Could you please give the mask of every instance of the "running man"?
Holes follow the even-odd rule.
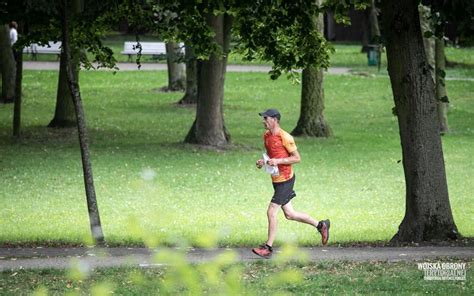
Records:
[[[266,242],[259,247],[252,249],[253,253],[265,258],[270,258],[272,254],[273,250],[272,246],[276,236],[277,228],[277,214],[280,208],[283,210],[286,219],[304,223],[314,226],[318,230],[322,237],[322,244],[326,245],[329,238],[330,220],[317,221],[307,214],[294,210],[290,200],[296,196],[293,188],[295,181],[295,175],[291,164],[300,163],[300,157],[293,137],[288,133],[281,129],[279,124],[281,116],[278,110],[274,109],[269,109],[258,114],[263,117],[263,124],[266,131],[263,136],[266,152],[269,157],[265,165],[278,166],[278,173],[271,176],[274,190],[274,194],[269,204],[267,212],[268,224],[268,237]],[[264,159],[259,159],[256,163],[257,168],[262,168],[265,164]]]

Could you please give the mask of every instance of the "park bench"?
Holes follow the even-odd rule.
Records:
[[[58,58],[58,60],[61,52],[61,43],[60,41],[56,42],[52,41],[48,41],[48,45],[40,45],[36,43],[29,44],[31,45],[29,46],[24,48],[23,51],[24,53],[31,54],[33,60],[37,60],[37,54],[56,54]]]
[[[166,46],[164,42],[139,42],[142,48],[141,53],[143,55],[151,55],[155,59],[164,59],[166,56]],[[124,42],[124,49],[121,53],[128,56],[130,62],[132,59],[132,55],[137,55],[140,50],[136,47],[138,42]],[[184,47],[182,43],[180,44],[183,54],[184,52]]]

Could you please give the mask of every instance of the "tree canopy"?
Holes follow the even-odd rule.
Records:
[[[153,1],[154,20],[153,27],[167,38],[177,39],[193,46],[198,58],[207,58],[213,53],[226,54],[213,40],[214,33],[206,23],[206,16],[210,11],[214,14],[227,14],[233,17],[233,43],[236,49],[243,53],[245,58],[249,60],[257,58],[273,63],[272,78],[277,78],[283,72],[291,72],[296,69],[302,69],[310,65],[325,68],[329,67],[329,54],[330,48],[323,36],[314,27],[314,16],[322,12],[315,2],[306,0],[288,1],[179,1],[164,0],[166,1]]]

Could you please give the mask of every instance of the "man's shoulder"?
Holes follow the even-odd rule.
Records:
[[[280,129],[280,137],[283,139],[295,141],[293,139],[293,136],[289,133],[282,129]]]

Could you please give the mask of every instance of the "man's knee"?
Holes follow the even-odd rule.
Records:
[[[273,204],[273,203],[269,205],[267,212],[267,216],[270,217],[275,217],[277,214],[280,207],[279,205],[275,204]]]
[[[290,211],[284,211],[284,215],[287,220],[295,220],[295,213]]]

